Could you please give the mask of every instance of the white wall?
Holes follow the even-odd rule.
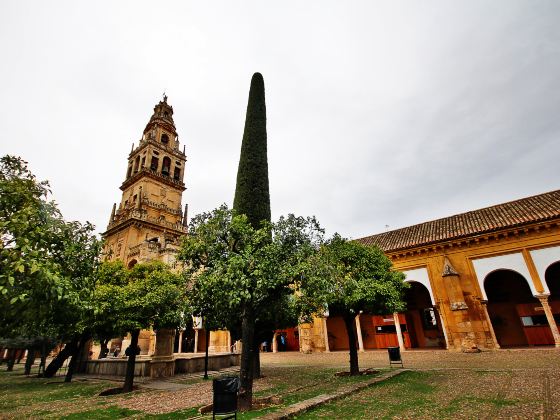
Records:
[[[546,269],[555,262],[560,261],[560,246],[555,246],[536,250],[532,250],[529,252],[534,263],[538,274],[543,286],[545,293],[550,294],[549,289],[545,277]]]
[[[533,283],[528,269],[522,254],[523,253],[519,252],[500,256],[481,258],[472,260],[478,282],[484,299],[487,300],[486,292],[484,286],[484,279],[492,272],[501,269],[506,269],[514,271],[523,276],[527,282],[533,295],[537,295],[538,293]]]
[[[405,282],[411,282],[415,281],[425,286],[429,292],[431,301],[433,305],[435,305],[435,301],[431,286],[428,275],[427,268],[423,267],[423,268],[414,269],[412,270],[402,271],[406,276]]]

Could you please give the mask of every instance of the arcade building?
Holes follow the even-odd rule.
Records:
[[[550,192],[358,239],[361,243],[379,246],[393,262],[394,268],[403,272],[411,286],[406,293],[407,312],[380,316],[361,314],[355,318],[359,350],[378,349],[398,345],[402,348],[445,349],[460,351],[475,351],[505,347],[550,346],[560,347],[558,324],[560,320],[560,190]],[[303,352],[348,350],[348,340],[342,318],[328,317],[315,318],[314,323],[301,325],[299,329],[300,348]]]

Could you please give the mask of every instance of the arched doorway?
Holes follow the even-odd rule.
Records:
[[[407,311],[404,313],[406,322],[406,332],[403,330],[403,335],[408,334],[411,348],[445,348],[445,338],[440,321],[440,317],[437,310],[432,303],[429,291],[423,284],[412,281],[409,289],[406,290],[405,299],[407,306]]]
[[[552,335],[540,303],[532,294],[527,281],[523,276],[513,270],[500,269],[489,274],[484,281],[484,286],[488,299],[487,310],[498,342],[501,347],[523,346],[545,344],[553,344]]]
[[[445,348],[445,336],[440,322],[440,318],[437,310],[434,306],[428,289],[421,283],[414,281],[409,281],[410,287],[406,292],[405,299],[407,310],[398,316],[398,320],[402,334],[404,344],[406,348]],[[362,314],[360,320],[363,344],[365,349],[380,349],[399,345],[395,323],[395,318],[393,314],[380,315]],[[329,343],[331,347],[331,328],[335,322],[329,323]],[[342,343],[347,349],[348,343],[347,339]]]
[[[348,350],[349,348],[348,336],[343,318],[339,316],[335,316],[333,317],[328,317],[327,319],[328,341],[330,350],[333,351]]]
[[[548,286],[550,293],[549,302],[556,324],[560,327],[560,261],[559,261],[552,264],[546,269],[545,274],[545,280]]]

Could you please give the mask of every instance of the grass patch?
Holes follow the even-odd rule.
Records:
[[[449,399],[448,394],[451,388],[456,388],[461,385],[454,382],[454,372],[427,372],[405,372],[400,375],[369,387],[345,398],[325,405],[298,416],[297,419],[336,418],[368,419],[373,418],[385,419],[400,418],[452,418],[460,415],[474,418],[483,410],[493,413],[499,413],[500,409],[516,405],[518,400],[504,398],[500,395],[476,396],[476,389],[463,388],[459,391],[465,394],[458,397]],[[472,372],[472,376],[478,376],[477,372]]]
[[[109,407],[90,410],[78,412],[67,415],[59,418],[66,420],[80,420],[84,419],[88,420],[103,419],[117,419],[130,417],[130,416],[141,413],[141,411],[127,409],[116,406],[109,406]]]
[[[22,410],[30,415],[39,417],[49,415],[56,411],[58,402],[64,403],[73,402],[77,405],[83,404],[87,406],[92,397],[96,396],[98,392],[106,388],[110,384],[100,381],[90,381],[86,382],[75,380],[70,383],[64,383],[63,378],[38,378],[34,376],[22,376],[23,367],[12,372],[0,371],[0,417],[14,416]],[[52,403],[52,408],[47,404]]]

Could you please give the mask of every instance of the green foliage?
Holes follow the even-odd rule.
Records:
[[[323,271],[315,274],[316,279],[324,278],[327,283],[321,288],[326,294],[325,299],[328,303],[329,311],[334,315],[357,314],[361,311],[377,314],[384,314],[402,311],[406,308],[403,299],[403,294],[408,285],[404,281],[405,275],[398,271],[392,270],[392,263],[377,246],[367,246],[355,241],[348,241],[337,234],[322,247],[315,264]]]
[[[264,81],[261,73],[255,73],[252,78],[247,108],[245,125],[237,176],[237,181],[233,207],[237,215],[245,214],[252,226],[257,230],[260,226],[261,221],[271,221],[267,154],[266,109],[265,98]]]
[[[136,264],[131,270],[127,270],[121,261],[103,262],[98,271],[98,283],[93,295],[94,313],[92,327],[98,336],[109,337],[113,335],[119,335],[139,329],[157,328],[174,328],[180,326],[185,309],[185,283],[183,277],[170,271],[164,263],[154,262]]]
[[[195,313],[213,317],[217,327],[238,328],[244,308],[250,307],[257,321],[274,322],[275,317],[279,322],[283,318],[296,319],[300,316],[308,316],[319,308],[322,303],[316,300],[316,291],[303,274],[308,266],[308,259],[320,246],[323,232],[315,219],[293,216],[284,217],[274,224],[264,222],[261,228],[255,229],[245,215],[238,215],[223,205],[214,211],[193,217],[189,226],[189,235],[184,239],[179,258],[187,264],[185,274],[189,282],[188,298],[190,306]]]
[[[95,235],[93,225],[64,221],[54,202],[46,200],[50,191],[47,181],[38,181],[21,158],[10,156],[0,158],[0,306],[3,310],[0,314],[0,336],[6,337],[25,336],[29,337],[48,336],[59,338],[78,332],[84,327],[84,317],[89,308],[89,300],[94,283],[93,274],[98,263],[100,242]]]

